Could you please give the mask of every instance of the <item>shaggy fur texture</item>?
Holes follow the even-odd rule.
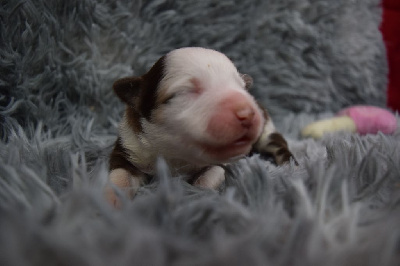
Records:
[[[353,104],[385,105],[386,68],[385,53],[379,31],[380,11],[378,0],[289,0],[207,1],[187,0],[116,1],[89,0],[61,1],[5,0],[0,4],[0,117],[2,141],[0,147],[0,265],[399,265],[400,261],[400,187],[400,129],[393,135],[360,136],[345,134],[328,135],[319,141],[297,139],[302,126],[318,118],[328,117],[341,108]],[[120,77],[143,74],[156,59],[170,50],[185,46],[203,46],[225,52],[241,70],[254,78],[253,94],[272,112],[277,129],[290,138],[289,144],[300,165],[277,167],[255,156],[232,165],[230,175],[219,191],[201,190],[170,176],[161,160],[157,177],[152,184],[141,189],[133,201],[123,199],[122,210],[114,210],[104,199],[102,190],[107,181],[107,159],[116,136],[116,126],[123,108],[111,90],[112,82]]]

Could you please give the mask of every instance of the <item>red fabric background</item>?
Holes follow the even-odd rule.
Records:
[[[388,98],[387,104],[391,109],[400,111],[400,0],[383,0],[383,20],[381,25],[381,29],[385,43],[387,51],[387,55],[389,67],[389,71]]]

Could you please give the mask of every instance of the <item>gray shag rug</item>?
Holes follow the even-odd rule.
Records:
[[[385,105],[387,74],[384,46],[379,31],[381,12],[378,0],[248,0],[244,1],[182,0],[112,0],[5,0],[0,3],[0,114],[1,131],[0,156],[0,265],[265,265],[400,265],[400,130],[391,136],[381,135],[331,134],[318,141],[299,139],[299,130],[308,123],[332,115],[341,108],[356,104]],[[111,91],[112,82],[122,76],[143,74],[160,56],[173,49],[185,46],[201,46],[216,49],[228,55],[242,72],[253,76],[255,84],[253,93],[273,115],[277,126],[287,138],[300,165],[277,167],[254,156],[233,165],[231,174],[219,191],[201,190],[170,176],[166,167],[160,160],[157,177],[153,183],[141,189],[133,201],[123,198],[123,207],[116,211],[105,201],[102,190],[107,183],[107,157],[116,138],[116,127],[124,108]]]

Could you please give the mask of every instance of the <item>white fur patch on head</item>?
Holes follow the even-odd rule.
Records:
[[[204,87],[221,90],[230,89],[240,90],[245,87],[245,83],[234,65],[227,56],[214,50],[195,47],[188,48],[183,48],[175,50],[167,54],[166,61],[167,68],[163,79],[159,87],[163,89],[165,88],[168,93],[179,93],[182,89],[182,87],[187,87],[192,88],[191,80],[194,78]]]

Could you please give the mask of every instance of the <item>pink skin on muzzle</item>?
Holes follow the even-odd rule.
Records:
[[[202,146],[206,151],[215,157],[222,160],[232,157],[247,153],[250,151],[252,144],[254,144],[258,138],[261,130],[262,118],[256,104],[239,92],[233,92],[222,99],[217,105],[218,106],[210,119],[206,130],[213,140],[213,144],[206,144]]]

